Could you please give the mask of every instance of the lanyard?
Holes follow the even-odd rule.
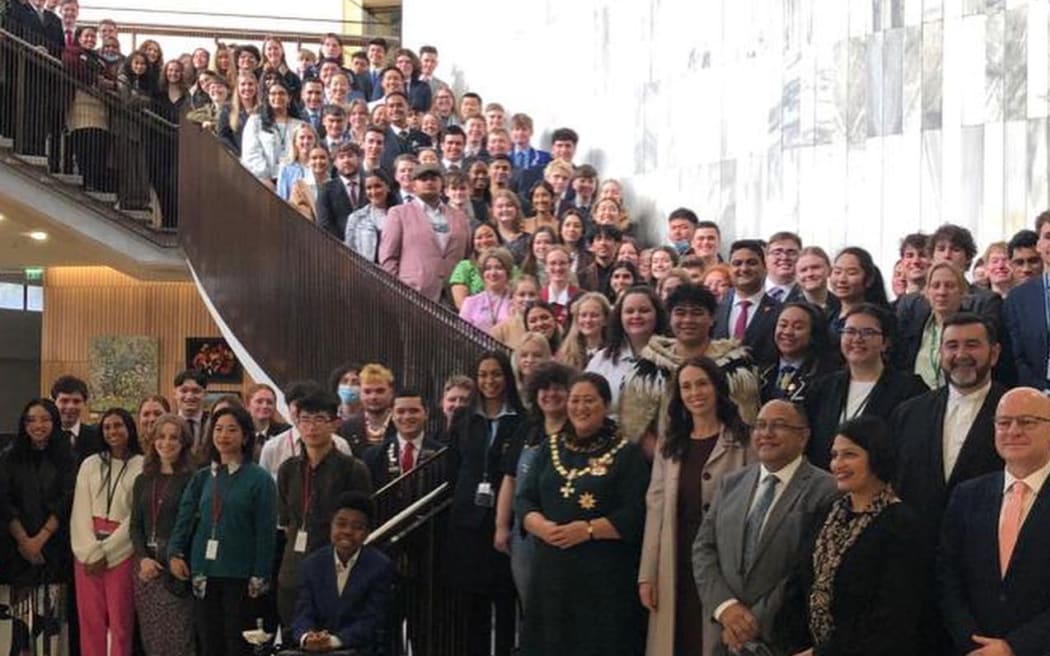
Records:
[[[309,462],[304,459],[304,464],[305,470],[303,480],[303,497],[301,523],[300,526],[305,527],[311,499],[313,482],[315,474],[315,468],[310,466]]]
[[[498,318],[501,310],[506,299],[506,295],[501,295],[499,298],[499,303],[493,307],[492,295],[486,291],[486,301],[489,314],[492,325],[495,326],[498,322]]]
[[[158,493],[158,482],[161,477],[159,475],[153,482],[151,490],[150,513],[150,525],[152,542],[156,542],[157,523],[163,504],[165,494],[168,486],[169,480],[165,479]]]
[[[106,489],[106,509],[105,518],[109,519],[113,499],[120,481],[124,474],[128,465],[129,458],[122,461],[122,466],[114,482],[112,479],[112,457],[110,456],[104,460],[107,466],[106,471],[106,475],[104,481]]]

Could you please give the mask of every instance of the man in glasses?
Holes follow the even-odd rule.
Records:
[[[715,647],[723,644],[735,653],[745,648],[753,652],[763,645],[772,653],[794,653],[774,626],[795,626],[805,612],[803,604],[783,604],[789,579],[805,557],[811,557],[803,537],[818,529],[838,493],[832,475],[811,465],[802,454],[810,434],[805,413],[789,402],[774,399],[761,407],[751,437],[759,461],[725,477],[704,519],[693,547],[693,569],[704,614],[704,653],[721,653]],[[794,612],[796,618],[785,617]]]
[[[963,484],[953,492],[945,516],[937,568],[939,604],[954,653],[999,654],[1020,656],[1044,654],[1050,641],[1050,570],[1045,564],[1046,546],[1050,541],[1050,493],[1045,482],[1050,475],[1050,400],[1035,388],[1016,388],[1006,393],[999,402],[994,420],[996,449],[1006,464],[1004,468]]]
[[[1017,384],[1041,390],[1045,393],[1050,392],[1050,341],[1047,336],[1050,331],[1050,210],[1039,215],[1035,221],[1035,230],[1037,237],[1035,248],[1042,260],[1042,273],[1033,277],[1011,290],[1004,305],[1004,316],[1015,367]]]

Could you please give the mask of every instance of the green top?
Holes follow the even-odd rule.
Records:
[[[480,293],[484,288],[484,282],[480,271],[475,261],[471,259],[463,259],[455,267],[449,278],[449,285],[454,285],[458,284],[467,286],[470,295]]]
[[[184,557],[189,552],[189,566],[193,575],[246,579],[256,577],[269,580],[272,574],[275,545],[276,517],[276,486],[268,471],[253,463],[244,463],[230,474],[225,466],[212,465],[196,472],[182,496],[169,550],[170,555]],[[207,542],[214,538],[218,543],[216,557],[213,561],[206,558]],[[220,492],[218,501],[212,502],[217,485]]]

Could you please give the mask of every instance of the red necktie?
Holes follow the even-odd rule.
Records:
[[[412,470],[414,465],[414,457],[415,447],[413,443],[406,441],[401,454],[401,470],[403,474]]]
[[[346,183],[349,198],[351,202],[351,206],[356,209],[358,202],[358,198],[356,181],[351,180]]]
[[[739,302],[740,311],[734,326],[733,333],[733,337],[738,340],[742,341],[746,332],[748,315],[748,310],[751,304],[751,301],[744,299]]]
[[[73,35],[73,31],[69,30],[65,30],[65,35],[66,39],[65,43],[66,47],[73,47],[74,43]]]

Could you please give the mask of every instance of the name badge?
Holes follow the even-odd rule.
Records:
[[[294,551],[300,553],[305,553],[307,548],[308,536],[307,532],[303,530],[298,530],[294,544]]]
[[[206,546],[205,558],[212,561],[216,560],[218,551],[219,543],[217,539],[208,539]]]

